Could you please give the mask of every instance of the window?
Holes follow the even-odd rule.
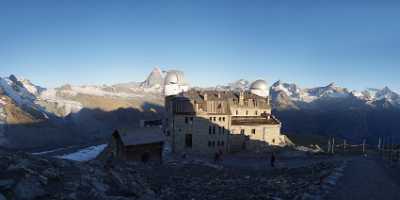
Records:
[[[236,111],[236,115],[239,115],[239,113],[237,109]]]
[[[185,117],[185,123],[188,124],[188,117]]]
[[[258,115],[258,111],[256,109],[255,114],[256,115]]]
[[[240,134],[245,134],[245,130],[243,129],[241,129],[240,132]]]
[[[274,140],[273,138],[272,143],[275,144],[275,139]]]
[[[225,134],[225,127],[222,127],[222,133]]]
[[[215,144],[215,141],[212,141],[212,145],[214,148]]]
[[[221,127],[218,127],[218,133],[221,134],[222,130],[221,132]]]
[[[220,141],[217,141],[217,146],[220,146]]]
[[[246,109],[246,115],[248,115],[248,111]]]
[[[225,117],[222,118],[225,123]]]
[[[193,117],[190,117],[190,121],[193,122]]]
[[[212,132],[212,128],[213,127],[209,126],[209,134],[213,133]]]
[[[185,147],[188,148],[192,148],[192,134],[186,134],[185,137]]]
[[[214,117],[213,120],[216,121],[216,117]]]
[[[208,141],[208,146],[211,147],[211,141]]]
[[[210,117],[209,120],[212,121],[212,117]]]
[[[166,133],[167,136],[170,136],[170,132],[169,129]]]
[[[213,126],[213,134],[217,133],[216,132],[215,126]]]
[[[222,118],[220,117],[218,119],[221,123]]]
[[[253,135],[254,134],[256,133],[256,129],[252,129],[251,131]]]

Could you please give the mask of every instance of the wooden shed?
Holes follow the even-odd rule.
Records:
[[[162,131],[159,127],[140,127],[142,128],[137,128],[130,131],[123,132],[115,131],[112,135],[112,141],[110,145],[113,157],[125,160],[129,160],[147,162],[162,161],[162,154],[165,138]]]

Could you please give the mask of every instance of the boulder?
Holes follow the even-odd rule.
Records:
[[[45,196],[47,194],[40,183],[40,179],[37,177],[33,177],[33,176],[26,179],[21,180],[16,186],[14,193],[15,195],[15,199],[18,200],[27,200],[34,199]]]

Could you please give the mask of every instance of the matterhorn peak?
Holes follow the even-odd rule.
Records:
[[[155,67],[151,72],[145,81],[141,83],[141,86],[143,87],[150,88],[155,87],[159,87],[164,83],[161,69],[159,67]]]

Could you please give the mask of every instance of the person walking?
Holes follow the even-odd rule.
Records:
[[[275,167],[275,163],[276,159],[275,154],[276,153],[272,152],[270,160],[270,163],[271,167],[275,168],[273,167]]]

